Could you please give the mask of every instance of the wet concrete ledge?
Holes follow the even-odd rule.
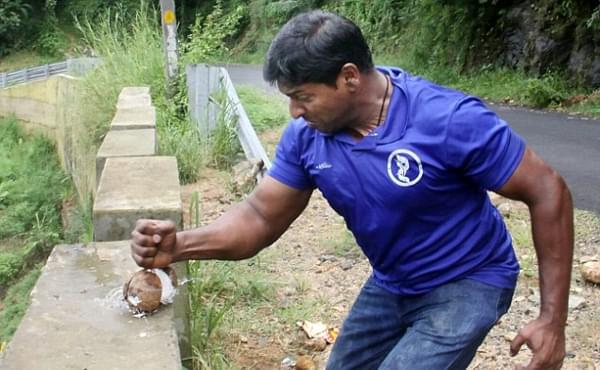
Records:
[[[138,268],[131,259],[127,241],[85,244],[83,245],[60,245],[55,247],[31,295],[31,303],[19,327],[0,360],[0,369],[11,370],[56,370],[75,369],[99,370],[103,369],[120,370],[143,369],[147,370],[162,369],[181,369],[181,359],[176,324],[177,299],[174,304],[162,308],[151,316],[140,319],[133,317],[119,300],[123,284]]]

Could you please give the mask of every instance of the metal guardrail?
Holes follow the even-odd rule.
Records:
[[[18,71],[0,73],[0,88],[4,88],[15,85],[33,81],[46,79],[50,76],[63,73],[67,73],[77,75],[81,75],[93,68],[100,62],[100,58],[74,58],[65,61],[17,70]]]
[[[224,91],[228,101],[226,114],[236,121],[236,129],[238,137],[246,158],[251,159],[262,159],[264,168],[268,170],[271,166],[271,162],[258,137],[241,103],[228,72],[225,68],[201,64],[197,65],[187,65],[186,70],[188,89],[188,96],[191,116],[198,125],[200,131],[207,135],[216,125],[217,110],[221,108],[211,99],[211,95],[220,90]]]
[[[221,82],[227,94],[227,97],[234,111],[233,113],[234,117],[237,117],[237,133],[243,150],[245,155],[248,159],[262,159],[265,169],[270,169],[271,163],[254,129],[238,96],[234,86],[226,69],[221,67]]]

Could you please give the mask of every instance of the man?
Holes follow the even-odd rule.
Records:
[[[313,189],[318,188],[331,205],[344,219],[373,267],[373,273],[363,287],[342,328],[328,361],[328,369],[466,369],[488,331],[509,308],[519,269],[505,224],[487,196],[488,189],[510,198],[524,201],[529,206],[540,270],[541,306],[539,317],[521,329],[509,348],[514,355],[524,343],[534,352],[527,369],[559,369],[565,354],[565,328],[572,256],[573,233],[571,196],[562,178],[542,161],[509,127],[477,99],[412,76],[397,68],[375,68],[367,45],[359,29],[347,19],[320,10],[297,15],[284,26],[271,44],[266,60],[263,76],[289,97],[292,119],[281,139],[271,171],[248,198],[228,211],[208,227],[177,232],[172,222],[140,220],[132,234],[132,256],[139,265],[147,268],[165,266],[172,262],[189,259],[243,259],[253,256],[279,238],[307,205]]]

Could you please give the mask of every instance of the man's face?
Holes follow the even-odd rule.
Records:
[[[351,95],[344,85],[337,80],[337,87],[321,83],[307,83],[296,86],[288,86],[284,84],[279,84],[279,90],[290,98],[289,105],[290,114],[295,119],[302,117],[306,120],[309,127],[314,128],[324,133],[333,133],[349,127],[351,119]]]

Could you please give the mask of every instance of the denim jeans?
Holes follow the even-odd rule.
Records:
[[[403,297],[392,294],[377,286],[372,277],[367,280],[343,325],[329,358],[327,370],[373,369],[388,370],[408,369],[413,370],[466,369],[473,358],[478,347],[494,324],[509,308],[514,290],[499,288],[472,280],[465,279],[443,285],[425,294],[412,297]]]

